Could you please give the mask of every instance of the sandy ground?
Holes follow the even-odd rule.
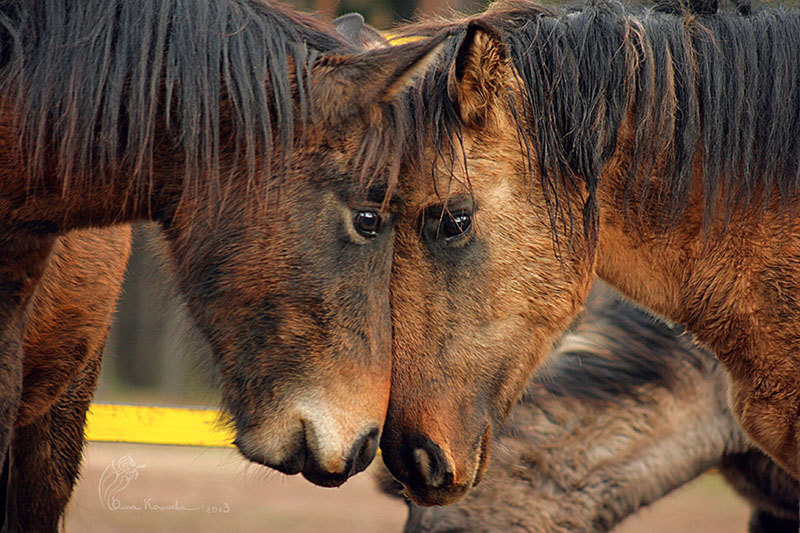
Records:
[[[89,447],[82,478],[68,510],[66,532],[100,531],[105,532],[299,532],[398,532],[405,517],[405,505],[377,492],[370,476],[359,475],[338,489],[325,489],[314,486],[298,476],[284,476],[247,462],[231,449],[92,443]],[[114,467],[121,472],[134,470],[136,477],[125,486],[124,476],[114,473]],[[103,489],[113,497],[101,502],[100,494]],[[119,461],[127,455],[130,461]]]
[[[83,476],[67,512],[66,532],[180,532],[191,533],[214,532],[286,532],[290,533],[321,532],[400,532],[405,516],[405,505],[378,492],[370,475],[358,475],[338,489],[317,488],[299,477],[287,477],[247,463],[234,450],[144,445],[91,443],[83,468]],[[618,533],[729,533],[746,532],[747,505],[732,493],[716,475],[706,475],[629,519],[617,529]]]

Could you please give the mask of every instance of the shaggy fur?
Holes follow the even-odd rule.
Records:
[[[58,153],[58,174],[66,191],[74,180],[100,179],[110,181],[121,167],[131,168],[132,188],[146,190],[153,170],[156,141],[163,136],[155,128],[167,127],[176,149],[184,153],[187,185],[193,185],[199,171],[218,170],[221,146],[233,140],[252,175],[258,162],[269,161],[275,143],[284,157],[290,152],[295,133],[295,98],[299,98],[302,116],[308,112],[308,66],[321,51],[349,48],[343,40],[315,20],[276,5],[250,0],[211,2],[177,0],[137,3],[122,0],[75,2],[49,0],[23,1],[6,0],[0,6],[4,68],[1,74],[6,90],[17,90],[20,127],[31,173],[35,176],[45,168],[47,149]],[[219,109],[225,100],[225,116]],[[233,139],[219,138],[228,133]]]
[[[708,6],[704,17],[685,13],[678,2],[665,2],[656,8],[624,8],[616,2],[595,1],[578,8],[556,9],[521,0],[497,2],[479,19],[482,26],[493,28],[503,42],[518,77],[521,102],[509,96],[509,112],[513,114],[530,174],[544,190],[555,231],[556,223],[573,225],[570,197],[577,190],[585,191],[583,222],[586,235],[596,235],[596,191],[602,170],[614,154],[624,120],[634,143],[627,171],[627,201],[646,201],[645,210],[654,210],[667,229],[675,226],[691,200],[695,161],[702,164],[702,195],[706,218],[727,217],[757,205],[766,208],[774,192],[787,206],[800,187],[800,152],[792,132],[800,116],[800,12],[781,8],[743,5],[738,9],[717,11]],[[421,123],[432,125],[437,152],[459,157],[451,143],[462,122],[446,90],[448,65],[456,60],[457,44],[468,32],[469,20],[426,23],[400,28],[399,35],[430,35],[447,28],[454,36],[441,59],[443,70],[431,72],[414,106],[422,111]],[[655,169],[669,179],[655,189],[643,178]]]

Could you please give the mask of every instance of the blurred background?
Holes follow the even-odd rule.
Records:
[[[324,16],[334,17],[351,12],[359,12],[364,16],[367,22],[380,29],[385,29],[398,22],[414,20],[418,17],[445,14],[453,10],[467,14],[480,11],[490,2],[479,0],[373,0],[309,0],[307,1],[292,1],[288,3],[306,11],[315,11]]]

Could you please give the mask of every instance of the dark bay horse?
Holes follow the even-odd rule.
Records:
[[[606,532],[640,509],[715,466],[752,505],[750,532],[796,533],[798,484],[747,440],[727,406],[727,377],[712,354],[694,344],[681,326],[669,326],[657,321],[598,282],[588,296],[585,312],[556,346],[545,365],[537,372],[506,424],[497,432],[492,459],[481,484],[452,506],[422,508],[410,502],[405,532],[421,533],[513,531],[543,532]],[[384,476],[380,481],[385,490],[403,489]]]
[[[730,376],[729,402],[747,435],[797,478],[800,440],[800,329],[800,220],[797,213],[800,172],[800,11],[754,5],[749,15],[727,10],[708,16],[673,14],[601,1],[578,8],[553,9],[522,1],[498,2],[485,15],[450,23],[436,22],[407,30],[417,35],[448,28],[454,35],[413,96],[414,107],[424,115],[408,135],[420,134],[428,163],[405,170],[391,284],[393,327],[392,394],[381,446],[388,466],[419,504],[445,504],[457,499],[478,482],[489,458],[492,430],[508,413],[530,376],[583,303],[595,273],[629,297],[687,328],[718,356]]]
[[[29,320],[31,303],[59,236],[72,229],[145,220],[157,221],[163,230],[176,283],[197,326],[210,345],[239,450],[250,459],[290,474],[299,472],[315,483],[333,487],[367,466],[375,452],[389,396],[390,315],[388,293],[395,203],[391,192],[403,150],[394,140],[403,120],[393,102],[437,47],[436,40],[357,55],[330,27],[282,7],[253,0],[165,0],[151,3],[128,0],[13,0],[0,3],[0,399],[0,453],[9,447],[23,392],[22,340]]]
[[[4,497],[0,512],[5,518],[3,531],[56,531],[76,480],[82,456],[85,416],[95,390],[103,352],[117,298],[120,293],[131,242],[130,225],[70,232],[55,241],[47,264],[32,296],[23,345],[23,368],[22,391],[9,452],[6,457],[1,492]]]

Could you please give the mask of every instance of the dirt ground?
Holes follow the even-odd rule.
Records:
[[[287,477],[248,463],[232,449],[219,449],[123,444],[91,443],[88,448],[81,481],[67,512],[66,532],[165,532],[174,533],[233,532],[283,532],[292,533],[331,532],[376,533],[401,531],[405,515],[405,505],[378,492],[370,475],[358,475],[338,489],[325,489],[314,486],[297,476]],[[716,475],[706,475],[629,519],[617,529],[618,533],[729,533],[746,532],[747,505],[732,493]]]

